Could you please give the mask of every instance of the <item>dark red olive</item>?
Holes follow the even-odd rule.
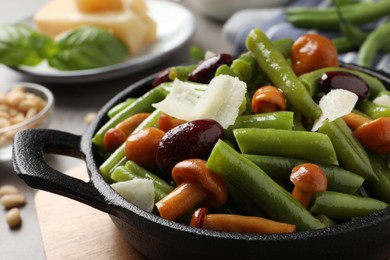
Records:
[[[356,94],[360,100],[366,99],[369,95],[370,89],[369,85],[360,77],[354,74],[349,72],[339,71],[330,71],[332,72],[327,72],[323,74],[320,80],[319,84],[323,91],[328,92],[334,89],[344,89],[352,92]]]
[[[208,156],[216,142],[224,137],[224,131],[221,125],[214,120],[208,119],[196,120],[184,123],[166,132],[159,144],[156,155],[156,163],[163,172],[170,174],[173,167],[179,162],[186,159],[197,158],[202,159]]]
[[[219,66],[225,64],[230,66],[233,60],[231,55],[229,54],[221,53],[207,59],[203,61],[189,74],[188,79],[188,80],[193,82],[204,83],[206,84],[210,82]]]
[[[169,76],[170,71],[169,68],[158,73],[156,77],[153,81],[152,83],[152,87],[156,87],[161,84],[165,82],[167,82],[171,81],[170,77]]]

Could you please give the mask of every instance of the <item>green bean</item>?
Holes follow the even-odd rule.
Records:
[[[254,202],[253,198],[250,197],[230,183],[226,183],[226,185],[228,189],[229,199],[234,206],[239,212],[242,215],[254,216],[265,217],[266,215],[258,204]]]
[[[293,130],[302,131],[307,131],[306,127],[305,126],[304,118],[298,113],[294,113],[294,114],[293,118],[294,122]]]
[[[371,197],[371,195],[367,189],[366,184],[365,186],[365,182],[355,193],[354,195],[364,197]]]
[[[121,182],[131,180],[138,178],[137,175],[128,170],[125,166],[119,166],[117,167],[116,167],[112,174],[111,178],[116,182]]]
[[[275,40],[272,43],[286,59],[291,57],[291,48],[294,42],[294,40],[289,38],[284,38]]]
[[[335,151],[331,142],[328,136],[322,133],[290,130],[270,129],[248,128],[242,128],[240,129],[234,129],[233,132],[241,152],[247,154],[275,155],[305,159],[313,162],[334,165],[338,165]]]
[[[319,128],[319,132],[327,135],[330,139],[336,152],[338,161],[339,161],[341,167],[345,169],[355,173],[361,176],[368,181],[378,181],[378,178],[372,168],[367,154],[364,148],[356,138],[351,130],[342,118],[337,118],[336,120],[329,122],[328,120],[324,121],[323,125]]]
[[[343,35],[347,37],[353,45],[357,48],[359,48],[362,43],[363,43],[367,36],[365,32],[364,32],[357,26],[351,23],[346,19],[341,11],[341,1],[337,0],[337,1],[334,0],[336,12],[339,18],[340,24],[340,28]]]
[[[299,79],[304,85],[308,90],[311,96],[313,96],[320,92],[319,87],[319,82],[322,75],[327,72],[332,71],[338,71],[349,72],[358,76],[362,78],[369,85],[370,89],[370,94],[369,98],[377,97],[378,93],[386,89],[382,82],[378,79],[367,74],[363,72],[358,71],[345,68],[335,67],[329,67],[306,73],[300,76]]]
[[[228,127],[225,131],[225,138],[231,141],[234,141],[233,129],[242,128],[268,128],[279,129],[292,130],[293,126],[293,112],[289,111],[278,111],[280,112],[275,112],[256,114],[250,114],[238,116],[234,124]]]
[[[176,66],[169,68],[169,79],[173,81],[173,80],[177,78],[178,79],[184,81],[188,79],[188,75],[197,67],[197,64],[190,64],[192,65],[182,66]]]
[[[295,224],[298,230],[302,230],[319,229],[325,227],[322,223],[308,212],[293,196],[274,181],[256,165],[244,157],[220,139],[213,149],[210,156],[207,161],[207,167],[222,177],[226,183],[234,186],[249,197],[250,197],[272,218],[286,223]]]
[[[334,38],[331,40],[336,47],[339,53],[344,53],[350,51],[355,51],[359,49],[360,47],[359,45],[358,49],[353,42],[346,37],[344,36],[339,36],[341,37]],[[387,44],[378,49],[379,54],[380,53],[385,54],[390,53],[390,45],[388,44]]]
[[[238,58],[234,59],[230,67],[233,73],[241,80],[247,82],[245,83],[250,83],[250,81],[254,81],[253,79],[259,74],[264,74],[259,67],[255,58],[250,52],[243,52]],[[285,58],[289,58],[291,54],[291,47],[294,41],[291,39],[288,38],[284,39],[279,39],[272,42],[275,47]]]
[[[110,109],[107,113],[108,117],[111,118],[113,117],[122,110],[126,107],[132,104],[136,99],[137,98],[128,98],[124,101],[119,103]]]
[[[257,165],[272,178],[289,179],[292,168],[303,163],[307,163],[310,161],[288,157],[276,156],[259,155],[247,154],[242,155],[247,158],[253,162]],[[361,186],[364,180],[361,176],[336,166],[332,166],[328,165],[318,164],[326,175],[328,183],[328,186],[327,190],[335,191],[352,194],[356,192]]]
[[[125,158],[125,153],[124,151],[125,143],[124,143],[119,147],[100,165],[99,170],[102,175],[106,181],[110,182],[111,180],[110,175],[111,171],[115,168],[115,166]],[[154,110],[149,116],[149,117],[142,122],[133,132],[136,132],[146,127],[152,127],[156,125],[159,115],[160,117],[161,111],[157,110]]]
[[[359,50],[357,64],[364,67],[371,67],[373,60],[375,56],[383,46],[386,46],[390,40],[390,21],[380,26],[375,29],[370,33],[362,44]]]
[[[259,70],[257,67],[257,63],[255,59],[251,54],[252,53],[242,53],[238,58],[234,59],[230,67],[233,72],[241,81],[246,81],[244,82],[251,80],[255,74],[259,72]]]
[[[154,185],[167,194],[171,192],[174,188],[165,181],[156,175],[148,171],[132,161],[127,161],[125,165],[126,168],[141,178],[149,179],[153,181]]]
[[[337,224],[337,222],[323,214],[319,214],[321,215],[317,215],[316,218],[320,220],[325,226],[325,227],[329,227],[333,226]]]
[[[205,58],[205,54],[203,50],[197,46],[191,46],[189,51],[190,55],[190,58],[191,62],[198,62],[204,59]]]
[[[137,113],[144,112],[150,112],[154,110],[151,104],[161,101],[167,95],[166,90],[162,87],[156,87],[149,91],[139,98],[129,106],[125,107],[122,111],[118,113],[101,127],[94,136],[92,140],[93,144],[101,151],[105,151],[104,144],[104,135],[109,129],[114,127],[126,118]]]
[[[380,117],[390,117],[390,107],[389,107],[378,105],[368,100],[364,100],[362,101],[357,103],[356,108],[368,116],[373,119],[376,119]]]
[[[349,194],[342,193],[330,191],[326,191],[324,192],[318,192],[315,196],[313,204],[310,210],[313,214],[323,214],[329,217],[334,219],[349,220],[356,218],[367,216],[380,210],[387,208],[389,204],[379,200],[367,197],[361,197]]]
[[[340,29],[339,18],[334,7],[322,8],[308,7],[304,8],[300,7],[286,9],[287,19],[292,24],[297,27],[316,29],[327,31],[334,31]],[[359,25],[365,24],[376,20],[389,14],[390,10],[390,1],[386,0],[378,1],[341,6],[340,8],[346,20],[354,24]]]
[[[127,169],[129,168],[125,166],[119,166],[113,171],[112,178],[116,181],[118,182],[131,180],[139,178],[140,179],[148,179],[153,181],[154,186],[155,198],[155,202],[156,202],[165,197],[169,192],[167,192],[161,184],[161,182],[154,181],[156,176],[153,176],[153,178],[149,178],[143,177],[139,175],[131,170]],[[171,187],[171,192],[173,189],[173,187]],[[162,185],[169,185],[165,183],[165,184]]]
[[[386,158],[384,158],[378,155],[371,152],[368,152],[371,164],[375,172],[379,179],[378,182],[373,183],[373,182],[368,183],[366,184],[369,191],[374,197],[379,199],[388,203],[390,203],[390,170],[387,164]]]
[[[390,91],[388,90],[384,90],[380,92],[379,92],[377,96],[378,97],[385,96],[389,96],[390,98]]]
[[[236,76],[235,74],[229,65],[225,64],[222,64],[222,65],[218,67],[215,73],[215,76],[224,75],[229,75],[234,77]]]
[[[256,59],[258,64],[275,86],[281,88],[288,102],[293,108],[303,115],[310,118],[316,118],[320,116],[322,112],[318,105],[314,101],[305,87],[298,79],[287,61],[269,40],[265,34],[260,29],[253,29],[249,34],[246,40],[246,45]]]
[[[358,49],[352,41],[345,36],[341,36],[336,38],[331,39],[332,43],[334,44],[337,49],[338,53],[344,53]]]

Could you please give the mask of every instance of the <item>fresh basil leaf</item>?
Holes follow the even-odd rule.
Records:
[[[57,42],[59,49],[48,61],[51,66],[60,70],[78,70],[89,69],[106,66],[118,63],[125,59],[129,53],[127,45],[109,31],[104,29],[93,26],[83,26],[68,32],[60,38]]]
[[[23,65],[34,66],[40,63],[44,59],[51,55],[56,51],[56,43],[50,38],[37,32],[25,24],[14,24],[10,25],[4,25],[0,27],[0,63],[10,66],[18,66]]]

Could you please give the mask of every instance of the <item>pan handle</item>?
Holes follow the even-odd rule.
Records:
[[[48,129],[28,129],[17,133],[14,139],[13,148],[13,166],[17,175],[27,183],[30,187],[47,191],[61,195],[78,201],[108,213],[115,215],[120,212],[112,204],[108,205],[104,195],[95,187],[93,181],[86,182],[60,172],[54,169],[47,164],[44,157],[44,153],[66,155],[85,160],[85,156],[81,149],[81,136],[75,135],[70,133]],[[111,192],[108,188],[106,192]]]

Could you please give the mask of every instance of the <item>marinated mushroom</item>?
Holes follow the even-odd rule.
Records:
[[[355,137],[357,138],[364,147],[369,149],[377,153],[382,154],[386,154],[390,153],[390,117],[381,117],[376,119],[369,122],[363,124],[357,128],[354,132]]]
[[[227,188],[222,178],[206,167],[206,161],[199,159],[189,159],[177,163],[172,170],[172,178],[178,185],[178,187],[161,200],[156,203],[156,206],[162,218],[170,220],[177,220],[192,208],[200,203],[207,207],[218,207],[223,205],[227,200]]]
[[[262,113],[278,111],[284,111],[286,108],[286,99],[284,94],[277,88],[273,86],[263,86],[256,90],[252,97],[251,104],[253,113]]]
[[[297,200],[301,202],[304,207],[308,208],[311,202],[313,195],[317,192],[326,191],[327,187],[327,179],[325,174],[321,168],[318,165],[310,163],[304,163],[294,167],[290,176],[290,180],[295,186],[292,192],[292,194]]]
[[[148,127],[134,133],[130,135],[126,140],[125,147],[124,149],[126,158],[133,161],[141,166],[146,169],[151,170],[157,168],[156,159],[155,161],[157,148],[161,139],[164,136],[165,132],[157,128],[152,127]]]
[[[190,226],[193,227],[203,228],[218,231],[232,232],[251,233],[269,234],[284,233],[291,233],[296,231],[296,226],[292,224],[283,223],[260,217],[250,216],[246,216],[231,214],[208,214],[208,210],[205,208],[201,208],[194,212],[191,219]]]
[[[343,116],[342,118],[351,129],[353,131],[355,131],[357,128],[365,123],[367,123],[371,120],[370,119],[357,113],[352,112],[348,114]]]
[[[110,152],[112,152],[116,150],[121,144],[125,142],[127,137],[135,130],[138,125],[150,115],[150,113],[139,113],[129,117],[117,125],[113,128],[110,129],[105,133],[104,138],[104,145],[106,149]]]
[[[162,112],[158,119],[158,128],[166,132],[177,126],[186,122],[185,120],[178,119],[171,116],[167,114],[163,113]]]

